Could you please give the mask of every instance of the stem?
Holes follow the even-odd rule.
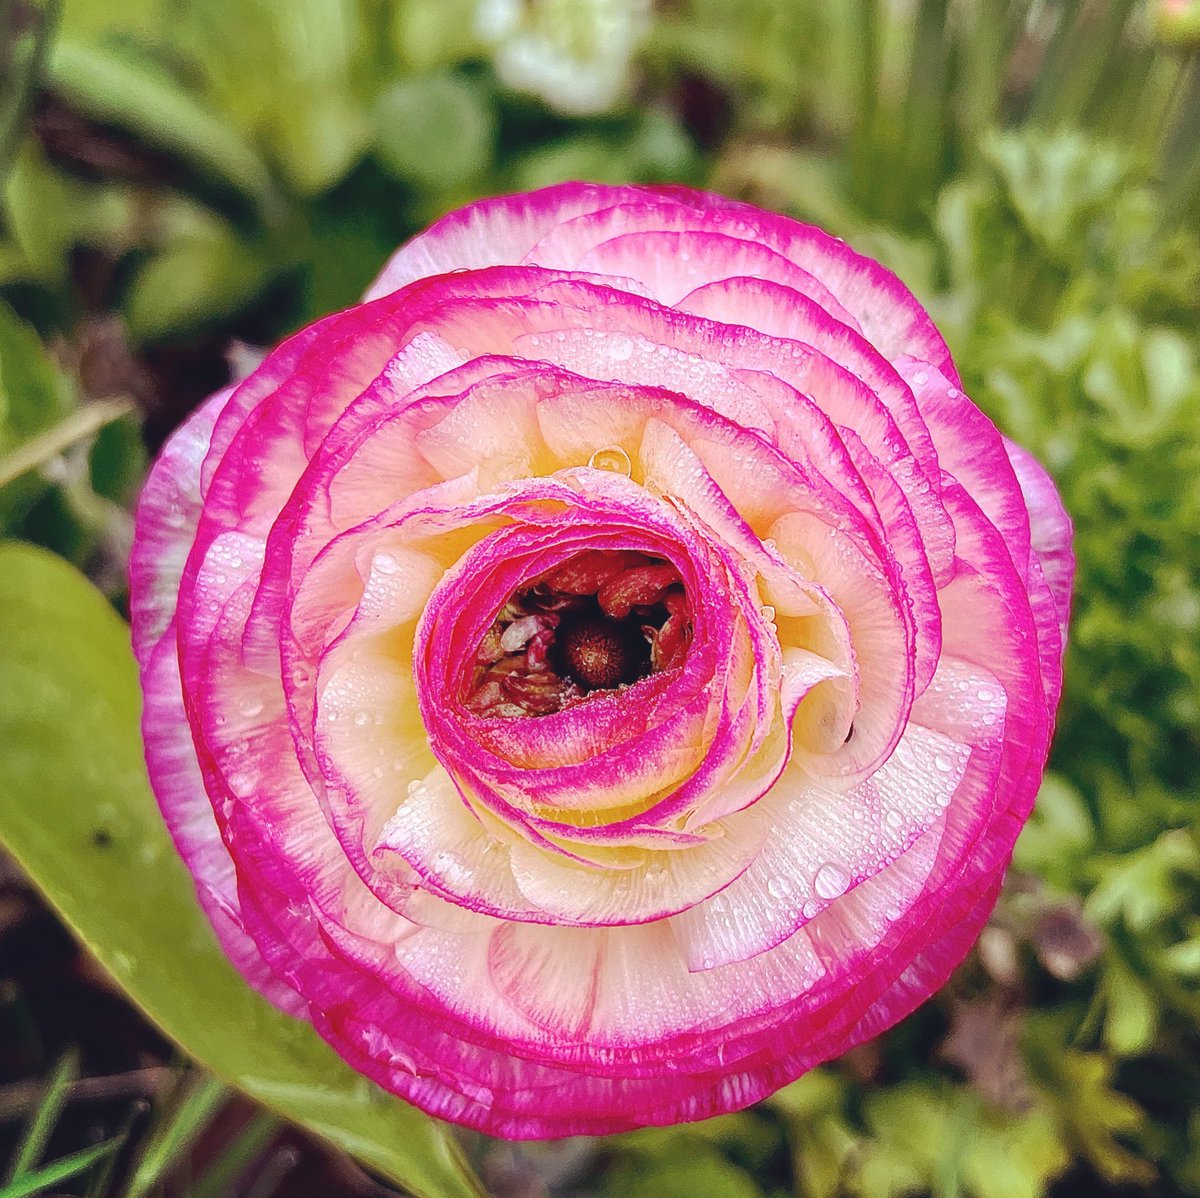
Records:
[[[6,458],[0,460],[0,487],[53,459],[76,443],[94,434],[108,424],[134,410],[134,402],[126,397],[91,403],[73,412],[56,425],[14,449]]]
[[[36,10],[36,23],[31,35],[32,43],[22,56],[18,48],[19,42],[14,30],[16,5],[7,0],[0,4],[0,35],[9,40],[9,59],[2,64],[11,84],[11,94],[0,96],[0,184],[5,179],[24,134],[24,128],[36,89],[42,78],[50,44],[61,14],[62,0],[46,0],[44,6]]]

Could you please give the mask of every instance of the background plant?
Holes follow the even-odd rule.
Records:
[[[228,1018],[235,996],[212,979],[204,932],[156,828],[136,755],[136,694],[120,624],[131,501],[151,452],[191,407],[287,330],[356,299],[394,244],[443,211],[477,196],[575,177],[705,185],[821,223],[893,266],[936,313],[975,400],[1052,469],[1077,524],[1080,570],[1065,696],[1052,768],[989,931],[945,993],[884,1038],[805,1078],[755,1110],[690,1127],[536,1149],[466,1139],[492,1193],[834,1197],[1200,1194],[1200,332],[1200,6],[1143,0],[660,0],[126,0],[0,0],[0,533],[45,548],[6,547],[0,572],[0,834],[70,924],[167,1034],[275,1115],[176,1059],[164,1040],[127,1013],[9,869],[0,892],[0,1113],[11,1145],[1,1193],[173,1194],[372,1193],[374,1184],[280,1120],[294,1119],[420,1193],[470,1192],[446,1133],[379,1099],[370,1087],[344,1089],[264,1012]],[[164,903],[119,902],[112,896],[132,867],[163,887]],[[203,1038],[208,1016],[229,1033],[226,1057]],[[164,966],[207,983],[155,986]],[[80,876],[106,881],[79,903]]]

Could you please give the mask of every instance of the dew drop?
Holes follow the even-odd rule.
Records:
[[[951,771],[953,767],[953,762],[947,755],[940,753],[935,755],[934,764],[938,770],[947,773]]]
[[[389,575],[396,573],[399,564],[394,556],[389,553],[379,553],[374,556],[372,563],[372,568],[380,574]]]
[[[891,828],[899,828],[903,822],[903,813],[897,809],[889,809],[885,815],[885,821]]]
[[[359,726],[364,726],[371,721],[371,715],[369,711],[363,710],[356,712],[353,718],[355,724]]]
[[[767,884],[767,889],[770,896],[776,899],[783,899],[791,892],[792,886],[788,879],[781,877],[770,878]]]
[[[836,899],[846,892],[850,883],[850,877],[843,868],[833,863],[827,863],[818,870],[814,880],[814,889],[819,896],[828,900]]]
[[[311,674],[308,668],[303,665],[296,665],[291,672],[292,683],[297,687],[303,687],[307,685],[311,678]]]
[[[614,361],[626,361],[633,355],[634,343],[630,337],[622,335],[618,335],[611,338],[608,345],[608,356]]]
[[[769,622],[774,622],[776,614],[776,608],[772,605],[768,604],[762,606],[761,611],[762,617]]]
[[[258,715],[262,712],[264,705],[262,701],[253,696],[245,696],[237,701],[237,708],[240,714],[248,718],[251,718]]]
[[[630,476],[632,467],[628,453],[621,446],[609,446],[597,450],[590,456],[588,464],[591,468],[611,472],[626,477]]]

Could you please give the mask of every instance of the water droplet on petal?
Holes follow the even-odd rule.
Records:
[[[628,453],[621,446],[609,446],[597,450],[590,456],[588,464],[591,468],[611,472],[626,477],[630,476],[632,468]]]
[[[791,883],[788,879],[781,877],[770,878],[767,884],[767,889],[770,896],[776,899],[781,899],[786,897],[791,891],[792,887]]]
[[[818,870],[814,880],[814,889],[819,896],[828,900],[836,899],[846,892],[850,883],[850,877],[843,868],[833,863],[827,863]]]
[[[369,711],[363,710],[356,712],[353,718],[355,724],[359,726],[364,726],[371,721],[371,715]]]
[[[618,335],[610,338],[607,349],[609,358],[614,361],[626,361],[632,356],[634,348],[633,339],[624,335]]]
[[[237,708],[240,714],[248,718],[256,716],[262,712],[264,706],[263,702],[254,696],[245,696],[237,701]]]
[[[903,823],[903,815],[901,811],[897,809],[889,809],[885,815],[885,820],[888,825],[893,828],[899,828]]]
[[[374,556],[372,563],[372,568],[379,573],[387,575],[394,574],[397,570],[399,565],[395,557],[389,553],[379,553]]]

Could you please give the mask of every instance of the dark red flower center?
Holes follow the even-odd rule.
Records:
[[[591,694],[620,690],[651,674],[679,666],[692,639],[692,612],[677,568],[665,560],[641,553],[621,550],[587,550],[519,588],[508,599],[479,645],[467,707],[478,715],[506,717],[537,716],[554,713]]]

